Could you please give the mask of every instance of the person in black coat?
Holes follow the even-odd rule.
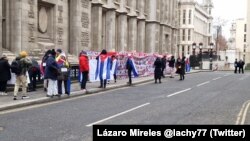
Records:
[[[163,67],[162,69],[162,62],[160,58],[158,57],[154,63],[155,71],[154,72],[155,82],[156,84],[158,79],[160,84],[161,83],[162,71]]]
[[[238,60],[236,58],[234,64],[235,69],[234,73],[236,74],[237,73],[238,65]]]
[[[176,65],[177,69],[177,70],[176,74],[177,72],[180,76],[180,80],[184,80],[185,78],[185,69],[186,71],[185,66],[186,64],[185,63],[186,57],[181,58],[183,59],[178,58],[177,61]]]
[[[164,70],[166,69],[166,65],[167,61],[166,56],[165,54],[161,60],[162,62],[162,71],[161,69],[162,73],[162,77],[165,78]]]
[[[6,91],[7,85],[7,81],[11,79],[10,66],[9,61],[8,63],[7,57],[8,56],[4,55],[0,58],[0,95],[7,95]]]
[[[242,60],[241,60],[238,62],[239,72],[240,73],[244,74],[244,70],[245,62]]]

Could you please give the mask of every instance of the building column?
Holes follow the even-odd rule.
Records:
[[[125,0],[121,0],[120,3],[120,7],[117,11],[119,15],[118,14],[118,19],[116,25],[117,23],[117,30],[119,30],[115,32],[117,32],[117,51],[119,51],[123,52],[127,50],[127,45],[128,47],[127,43],[128,39],[127,41],[128,35],[128,18],[127,13]]]
[[[10,47],[11,45],[11,51],[17,54],[22,51],[22,1],[19,0],[9,4],[11,4],[11,21],[12,25],[11,36]]]
[[[69,22],[70,22],[69,24],[70,28],[69,33],[69,44],[70,48],[69,49],[69,53],[74,54],[76,54],[75,55],[79,53],[81,48],[81,16],[81,11],[80,7],[81,1],[79,0],[70,0],[70,8],[69,13],[70,11]]]
[[[128,23],[128,51],[134,51],[138,48],[136,48],[137,44],[137,16],[135,11],[136,9],[136,0],[131,0],[131,4],[130,11],[128,15],[129,16]]]
[[[115,49],[115,36],[116,38],[115,34],[116,18],[116,14],[115,9],[108,9],[108,11],[106,13],[106,49],[107,51],[111,51],[111,50]]]
[[[138,33],[137,37],[138,35],[137,40],[138,38],[137,45],[137,51],[141,52],[145,52],[145,38],[146,28],[146,24],[145,20],[146,20],[144,13],[145,5],[145,1],[141,0],[139,0],[137,4],[139,5],[139,10],[140,14],[139,12],[138,23]]]
[[[148,18],[146,22],[146,52],[149,53],[154,53],[155,51],[156,45],[155,40],[156,42],[156,33],[157,23],[158,25],[156,18],[157,1],[155,0],[149,0],[148,14]]]
[[[91,40],[92,38],[91,45],[91,50],[96,51],[101,51],[103,49],[102,44],[102,33],[101,35],[102,31],[102,4],[97,2],[95,3],[92,2],[91,15],[92,13],[91,18],[91,26],[92,30],[91,28],[92,37]]]
[[[137,42],[137,18],[135,17],[129,17],[128,22],[128,51],[132,51],[136,50]]]
[[[118,42],[117,47],[118,50],[116,51],[121,51],[123,52],[127,50],[127,40],[128,30],[127,17],[126,13],[119,13],[118,20],[118,21],[117,25],[119,30],[118,31],[117,38]]]

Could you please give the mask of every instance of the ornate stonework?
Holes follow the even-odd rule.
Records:
[[[90,41],[89,37],[89,33],[87,32],[82,32],[81,35],[81,43],[82,47],[88,47],[89,45],[89,41]]]
[[[28,17],[30,18],[34,18],[35,17],[34,14],[35,16],[34,9],[34,0],[29,0],[28,2],[30,6],[30,10],[28,12]]]
[[[82,4],[82,7],[85,8],[89,8],[89,0],[81,0]]]
[[[30,42],[34,43],[35,41],[34,33],[35,27],[34,23],[29,23],[28,27],[29,29],[29,42]]]
[[[63,11],[63,6],[59,5],[58,7],[59,15],[58,19],[58,23],[63,23],[63,19],[62,15]]]
[[[42,7],[39,11],[39,16],[38,27],[40,32],[42,33],[46,33],[47,32],[48,24],[48,17],[47,12],[45,7]]]
[[[59,26],[57,31],[58,33],[58,43],[59,45],[63,45],[63,28],[60,27]]]
[[[82,12],[81,20],[82,24],[83,29],[84,28],[88,28],[89,26],[89,14],[85,12]]]

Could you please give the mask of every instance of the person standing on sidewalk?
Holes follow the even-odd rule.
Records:
[[[182,59],[179,58],[177,62],[177,68],[178,66],[177,71],[180,75],[180,80],[182,80],[180,81],[185,80],[185,74],[186,68],[185,70],[186,63],[185,65],[186,59],[185,55]]]
[[[57,56],[56,61],[59,68],[59,71],[60,73],[57,80],[58,80],[58,94],[61,95],[63,94],[62,85],[63,83],[64,85],[64,90],[65,94],[69,95],[70,93],[68,87],[69,83],[68,85],[69,74],[70,75],[69,73],[70,67],[68,62],[66,58],[66,54],[64,52],[63,53],[61,49],[57,49]]]
[[[154,63],[155,70],[154,71],[155,84],[157,84],[157,80],[159,80],[159,83],[161,83],[162,71],[163,67],[162,69],[162,65],[163,65],[161,60],[158,56],[156,60]]]
[[[2,55],[2,57],[0,59],[0,95],[7,95],[6,89],[7,87],[7,81],[11,79],[10,67],[10,63],[9,65],[7,57],[6,55]]]
[[[46,62],[45,73],[45,79],[48,79],[48,83],[47,96],[48,97],[58,96],[58,89],[57,82],[57,78],[59,74],[59,68],[57,64],[55,59],[56,55],[56,54],[55,50],[51,50],[48,54],[48,58]]]
[[[100,83],[100,87],[98,88],[106,88],[107,80],[111,79],[110,78],[111,66],[111,59],[112,58],[108,57],[107,51],[105,50],[106,49],[102,50],[101,54],[96,58],[97,60],[97,61],[96,78],[95,76],[96,80],[99,75]]]
[[[44,83],[42,84],[44,84],[43,88],[44,86],[44,91],[47,92],[48,84],[48,79],[45,79],[45,72],[46,62],[48,58],[50,53],[51,53],[51,50],[48,50],[43,57],[42,60],[40,67],[40,71],[43,76]]]
[[[84,51],[83,50],[80,54],[79,60],[80,70],[81,74],[82,73],[81,87],[81,91],[82,89],[85,93],[86,91],[86,84],[88,80],[89,68],[89,60],[86,52]]]
[[[174,78],[174,72],[175,68],[174,70],[175,66],[175,60],[174,56],[171,56],[171,59],[169,61],[170,75],[171,75],[170,78]]]
[[[114,79],[115,84],[117,81],[117,69],[118,65],[116,56],[114,55],[112,55],[112,60],[111,71],[113,75]]]
[[[37,79],[37,77],[40,77],[40,71],[38,62],[34,59],[36,58],[31,58],[32,64],[32,65],[28,71],[29,73],[30,82],[31,82],[29,85],[29,91],[36,91]]]
[[[238,62],[239,72],[240,73],[244,74],[244,69],[245,63],[242,59]]]
[[[20,85],[22,85],[22,90],[23,96],[22,94],[22,99],[26,99],[30,97],[27,96],[27,74],[29,69],[32,65],[32,61],[26,57],[28,56],[28,55],[26,51],[22,51],[18,57],[14,60],[11,66],[11,68],[12,72],[16,74],[16,81],[14,91],[14,96],[13,100],[17,100],[17,96],[19,89]]]
[[[166,65],[167,61],[166,56],[165,54],[161,60],[162,64],[161,62],[162,66],[161,70],[162,76],[164,79],[165,77],[164,70],[166,69]]]
[[[237,74],[238,67],[239,67],[238,61],[239,60],[235,59],[234,66],[235,68],[234,73]]]
[[[130,85],[131,87],[132,83],[132,71],[134,76],[134,77],[138,77],[138,73],[135,67],[134,61],[132,59],[132,55],[130,54],[128,54],[128,58],[126,64],[126,69],[128,70],[128,74],[129,80],[128,85]]]

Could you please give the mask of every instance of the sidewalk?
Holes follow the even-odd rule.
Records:
[[[46,92],[43,91],[43,89],[37,89],[37,91],[28,93],[30,99],[22,100],[21,97],[21,93],[19,93],[18,100],[14,101],[13,98],[13,92],[9,92],[7,96],[0,96],[0,111],[8,110],[37,104],[48,103],[48,102],[60,100],[69,98],[78,97],[83,95],[92,94],[109,90],[114,89],[125,87],[130,87],[127,85],[128,79],[123,79],[125,80],[118,80],[115,84],[114,81],[111,81],[110,84],[107,84],[107,88],[105,89],[98,88],[101,82],[87,83],[87,92],[84,93],[84,92],[80,90],[80,84],[78,83],[73,83],[71,86],[71,96],[63,95],[60,97],[56,97],[52,98],[46,97]],[[149,82],[154,81],[154,77],[152,76],[148,76],[150,77],[144,77],[134,78],[132,79],[133,85],[136,85]],[[198,70],[194,70],[194,71],[186,74],[202,72]],[[167,78],[171,76],[167,75],[166,78]]]

